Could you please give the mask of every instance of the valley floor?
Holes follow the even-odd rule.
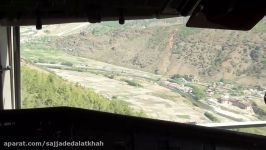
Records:
[[[189,123],[195,123],[222,122],[247,121],[254,120],[258,120],[254,112],[250,112],[238,108],[234,106],[229,106],[218,103],[217,100],[213,100],[209,97],[196,101],[189,97],[183,95],[185,92],[174,90],[163,84],[162,83],[166,82],[169,77],[136,70],[113,65],[89,59],[82,58],[82,64],[77,63],[72,66],[53,64],[37,63],[37,65],[45,68],[66,80],[76,83],[78,83],[83,86],[94,90],[98,93],[110,99],[118,99],[127,102],[133,109],[144,111],[150,118]],[[213,120],[205,115],[210,112],[217,120]]]

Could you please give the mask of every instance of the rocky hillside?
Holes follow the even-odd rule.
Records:
[[[178,19],[168,19],[166,20],[156,20],[130,21],[122,26],[115,22],[108,22],[100,24],[88,25],[78,33],[62,36],[54,41],[53,47],[61,49],[70,54],[94,59],[122,66],[139,69],[159,74],[174,75],[172,74],[193,75],[201,80],[207,79],[220,80],[233,80],[246,85],[257,85],[266,86],[266,59],[266,18],[252,30],[248,32],[186,28],[183,24],[184,20]]]

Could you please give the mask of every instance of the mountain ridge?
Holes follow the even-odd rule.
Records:
[[[250,85],[266,85],[266,81],[260,80],[266,77],[266,29],[266,23],[264,18],[252,31],[245,32],[241,31],[231,31],[207,29],[201,29],[185,28],[181,21],[176,19],[167,19],[169,20],[147,21],[131,21],[123,27],[113,22],[95,25],[90,25],[79,33],[74,34],[61,37],[54,41],[54,47],[61,49],[72,55],[90,58],[117,65],[152,72],[158,74],[172,75],[176,74],[187,75],[192,75],[202,80],[210,79],[215,80],[235,80],[241,84]]]

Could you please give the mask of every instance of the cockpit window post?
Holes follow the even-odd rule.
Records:
[[[12,64],[13,56],[12,58],[13,43],[12,45],[13,41],[12,31],[11,27],[5,26],[0,26],[0,109],[14,109],[15,107],[14,103],[13,91],[13,87],[14,87],[12,83],[13,79]]]
[[[14,26],[16,27],[13,27],[13,40],[14,52],[14,60],[13,58],[14,64],[14,81],[15,89],[14,87],[15,99],[15,109],[20,109],[21,107],[21,75],[20,56],[20,27],[18,26]]]

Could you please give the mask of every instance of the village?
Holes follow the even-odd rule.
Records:
[[[198,101],[212,107],[213,111],[218,114],[225,117],[230,118],[234,120],[238,120],[241,115],[239,114],[246,114],[252,116],[251,118],[254,119],[255,113],[253,109],[254,108],[253,104],[254,100],[259,99],[263,100],[264,94],[266,90],[262,88],[261,89],[251,88],[247,88],[241,87],[232,83],[216,82],[206,83],[202,83],[198,80],[194,79],[189,80],[189,81],[181,77],[174,80],[161,81],[161,85],[166,87],[177,92],[189,95],[194,96],[193,88],[187,85],[193,85],[203,87],[202,90],[205,92],[206,96]]]

